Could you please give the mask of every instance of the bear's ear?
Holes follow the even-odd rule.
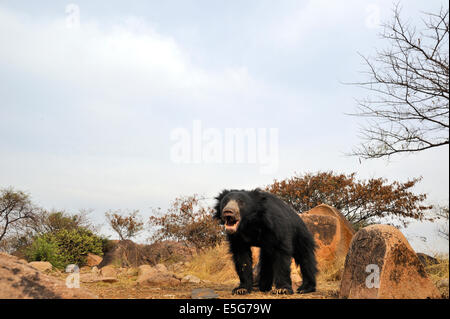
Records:
[[[214,214],[213,218],[217,219],[221,219],[220,205],[222,200],[227,194],[231,192],[230,190],[223,190],[216,198],[215,196],[216,202],[216,203],[214,207]]]

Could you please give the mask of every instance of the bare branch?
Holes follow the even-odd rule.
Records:
[[[400,16],[400,7],[396,5],[393,11],[394,16],[391,22],[384,25],[384,30],[381,37],[391,43],[391,47],[377,52],[376,58],[362,57],[368,69],[365,73],[370,78],[366,81],[352,84],[366,89],[372,93],[369,99],[358,100],[358,112],[350,115],[367,118],[369,120],[361,130],[362,143],[349,155],[356,155],[366,159],[384,157],[399,153],[411,153],[449,144],[449,53],[448,49],[449,39],[449,10],[443,8],[437,13],[424,13],[424,29],[419,32],[407,23],[403,22]]]

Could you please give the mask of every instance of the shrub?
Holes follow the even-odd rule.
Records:
[[[76,264],[80,267],[86,264],[86,258],[88,253],[103,255],[103,239],[95,235],[91,231],[81,228],[69,230],[67,229],[62,229],[56,232],[43,234],[35,239],[30,249],[28,249],[27,256],[28,260],[31,261],[41,260],[49,261],[55,268],[62,268],[70,264]]]
[[[64,257],[61,255],[60,250],[57,244],[48,240],[49,239],[42,236],[35,239],[35,240],[27,250],[26,248],[25,254],[28,261],[47,261],[51,263],[54,267],[59,268],[63,268],[65,265]]]
[[[266,190],[278,196],[291,205],[296,211],[301,213],[311,209],[320,204],[327,204],[336,208],[351,222],[356,230],[379,221],[382,218],[388,217],[394,222],[398,222],[405,227],[411,219],[422,220],[429,220],[428,215],[432,206],[425,206],[426,194],[417,194],[411,190],[422,178],[413,178],[403,183],[398,181],[389,182],[382,178],[372,178],[368,180],[356,180],[356,172],[348,175],[331,172],[310,173],[299,175],[280,181],[275,180],[273,184],[267,186]]]
[[[57,232],[44,235],[50,238],[51,241],[57,244],[67,264],[72,263],[82,267],[86,262],[86,257],[89,252],[98,255],[103,255],[102,246],[102,239],[95,235],[91,231],[80,228],[71,230],[63,229]]]

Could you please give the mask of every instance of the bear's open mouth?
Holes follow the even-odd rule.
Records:
[[[232,226],[238,222],[237,219],[232,216],[225,216],[225,221],[226,225],[231,226]]]
[[[225,231],[228,233],[232,233],[237,231],[238,223],[239,225],[239,220],[235,217],[233,213],[229,212],[224,212],[223,217],[225,224]]]

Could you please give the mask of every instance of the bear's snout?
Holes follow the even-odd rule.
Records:
[[[238,203],[234,200],[230,200],[222,210],[222,220],[224,221],[225,225],[225,231],[230,234],[236,232],[239,223],[240,217],[240,211]]]

